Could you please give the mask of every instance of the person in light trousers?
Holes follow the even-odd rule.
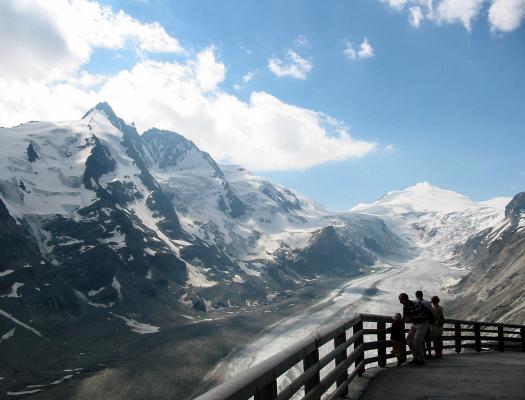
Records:
[[[417,366],[425,365],[425,336],[429,326],[428,317],[424,310],[422,305],[416,302],[411,301],[406,293],[401,293],[399,296],[400,303],[403,304],[403,321],[412,323],[411,329],[407,336],[407,342],[413,356],[411,363]]]

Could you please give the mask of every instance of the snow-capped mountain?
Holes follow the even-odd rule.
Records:
[[[434,186],[427,182],[423,182],[401,191],[394,191],[388,193],[372,204],[360,204],[351,209],[352,212],[369,214],[381,217],[395,231],[402,234],[417,248],[431,253],[437,259],[449,259],[454,256],[458,248],[472,235],[484,229],[492,226],[503,216],[504,206],[511,198],[499,198],[477,203],[465,196],[455,192]]]
[[[116,115],[108,104],[101,103],[87,113],[81,120],[55,123],[31,122],[0,131],[3,142],[0,160],[0,202],[3,232],[10,232],[18,241],[6,240],[1,246],[4,256],[0,261],[0,305],[7,328],[17,326],[26,332],[45,331],[53,319],[83,318],[87,315],[102,320],[115,313],[140,316],[140,322],[154,325],[166,320],[181,320],[183,313],[267,300],[276,290],[299,283],[315,274],[355,274],[389,252],[398,253],[400,240],[375,217],[329,213],[314,202],[291,190],[252,175],[240,167],[219,165],[206,153],[177,133],[152,129],[142,135]],[[326,232],[339,239],[339,247],[348,262],[334,267],[319,263]]]

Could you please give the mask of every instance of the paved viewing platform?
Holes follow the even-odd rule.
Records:
[[[353,399],[368,400],[384,399],[395,400],[454,400],[525,399],[525,352],[482,352],[478,353],[450,354],[441,359],[427,361],[426,366],[419,366],[405,365],[401,367],[375,368],[366,371],[363,376],[354,380],[350,386],[349,397]]]
[[[445,319],[443,328],[444,358],[428,360],[425,366],[404,365],[396,368],[391,362],[396,358],[391,352],[392,344],[388,337],[392,330],[392,320],[390,316],[359,313],[349,319],[326,325],[289,347],[198,397],[197,400],[247,400],[253,397],[257,400],[291,400],[299,396],[304,400],[360,399],[365,400],[385,399],[392,400],[448,400],[525,399],[525,325],[496,322]],[[285,385],[277,385],[279,377],[293,370],[297,364],[302,364],[302,373],[291,372]]]

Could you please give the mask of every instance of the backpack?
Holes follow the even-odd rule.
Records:
[[[436,321],[436,317],[434,311],[430,309],[422,303],[420,303],[422,310],[423,308],[424,313],[428,320],[430,325],[434,325]]]

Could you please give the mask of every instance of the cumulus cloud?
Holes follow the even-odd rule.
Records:
[[[345,46],[343,50],[343,54],[350,60],[353,60],[373,57],[375,54],[374,49],[367,39],[368,38],[364,38],[359,47],[359,50],[355,50],[352,45],[350,41],[345,41]]]
[[[0,3],[0,43],[4,56],[0,65],[0,71],[2,75],[20,79],[43,78],[54,79],[75,71],[90,58],[92,51],[96,48],[121,49],[129,45],[142,52],[157,52],[182,53],[183,49],[176,38],[169,35],[159,23],[142,23],[122,11],[114,12],[110,7],[102,6],[96,2],[84,0],[69,1],[65,0],[5,0]]]
[[[458,22],[463,24],[466,29],[470,31],[472,22],[478,15],[485,0],[441,0],[438,4],[436,9],[435,20],[439,22],[452,23]]]
[[[366,37],[360,45],[360,49],[358,52],[358,57],[361,58],[369,58],[374,56],[374,50],[370,43],[368,41]]]
[[[427,20],[439,24],[461,23],[467,30],[471,30],[473,21],[481,15],[484,7],[488,7],[488,21],[493,31],[509,32],[518,28],[525,17],[525,0],[380,0],[388,5],[395,10],[401,12],[406,10],[409,15],[409,21],[412,26],[419,27],[423,20]]]
[[[99,93],[109,101],[123,118],[134,121],[140,130],[153,126],[177,130],[222,161],[240,164],[255,170],[269,170],[300,169],[328,161],[363,156],[374,149],[375,144],[353,139],[343,124],[321,113],[288,104],[265,92],[253,92],[246,103],[233,95],[220,90],[208,94],[202,91],[197,67],[191,63],[182,64],[146,61],[135,66],[132,70],[121,73],[107,82]]]
[[[268,60],[268,69],[278,77],[289,77],[306,80],[308,74],[313,68],[313,61],[303,58],[298,54],[292,50],[288,50],[286,59],[284,60],[277,58],[272,58]]]
[[[121,12],[116,12],[92,2],[76,1],[60,3],[71,10],[54,13],[45,8],[48,3],[24,2],[1,2],[2,11],[10,11],[11,21],[21,27],[18,31],[7,28],[0,22],[1,41],[19,43],[21,58],[33,57],[36,69],[17,75],[13,65],[6,67],[3,59],[0,77],[0,125],[9,126],[35,119],[46,120],[76,119],[96,103],[103,100],[108,101],[119,115],[142,130],[155,126],[180,132],[222,162],[237,163],[256,170],[277,170],[300,169],[329,161],[363,156],[375,149],[375,143],[354,139],[345,124],[319,112],[289,104],[264,91],[252,92],[247,101],[240,99],[223,88],[227,70],[213,45],[195,54],[184,53],[179,61],[160,61],[146,54],[139,58],[134,66],[106,75],[91,74],[82,68],[97,47],[111,48],[117,51],[125,46],[142,51],[171,51],[179,54],[183,51],[176,38],[158,33],[166,31],[158,24],[143,24]],[[314,65],[290,51],[288,61],[296,66],[276,63],[285,76],[305,76]],[[58,20],[68,13],[73,13],[77,19],[64,28]],[[127,28],[128,24],[148,31],[152,36],[145,38],[136,32]],[[60,75],[39,74],[37,69],[56,68]],[[110,33],[112,28],[115,35],[106,44],[102,38]],[[243,79],[244,83],[252,79],[254,73],[247,73]],[[70,40],[82,46],[73,49]],[[34,43],[40,32],[42,43]],[[74,14],[85,6],[86,13]],[[71,39],[68,32],[73,32],[75,39]]]
[[[525,17],[525,0],[493,0],[488,13],[490,23],[493,30],[498,30],[504,32],[509,32],[515,30],[520,26],[521,22]]]

